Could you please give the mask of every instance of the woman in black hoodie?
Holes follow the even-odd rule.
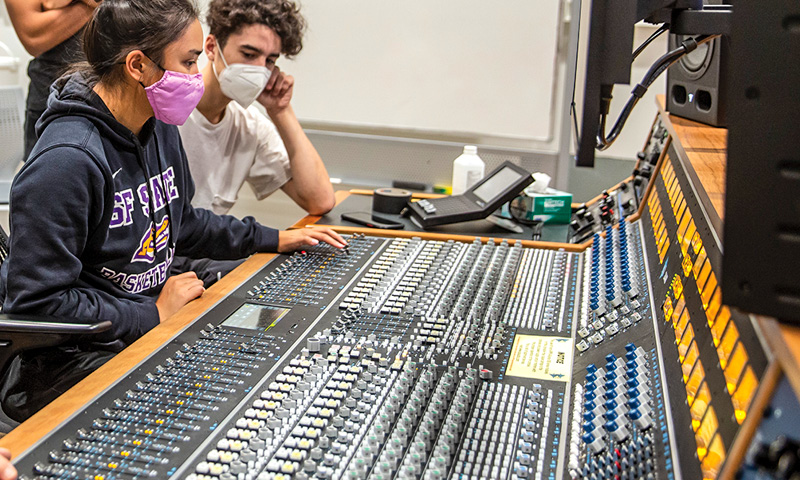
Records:
[[[7,371],[0,393],[5,412],[19,421],[29,416],[132,342],[203,292],[203,285],[193,272],[168,276],[174,255],[225,260],[242,258],[259,251],[288,251],[323,241],[342,248],[346,242],[330,229],[275,230],[260,225],[251,217],[240,220],[190,206],[194,189],[176,125],[183,123],[202,96],[202,81],[196,63],[203,46],[203,35],[192,0],[104,0],[85,29],[84,44],[88,65],[58,80],[52,87],[47,109],[37,126],[39,139],[27,163],[16,177],[11,190],[9,255],[0,272],[0,288],[4,312],[54,315],[92,322],[110,319],[114,327],[103,337],[93,342],[32,352],[18,357]]]

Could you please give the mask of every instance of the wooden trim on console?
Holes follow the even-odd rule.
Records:
[[[419,232],[400,230],[375,229],[360,227],[352,227],[333,225],[319,225],[315,224],[314,226],[319,226],[328,227],[340,233],[351,234],[360,234],[383,237],[412,238],[417,237],[426,240],[433,240],[444,241],[451,240],[465,242],[470,242],[477,238],[482,242],[493,240],[498,243],[506,240],[511,244],[519,242],[526,247],[531,247],[555,250],[562,250],[572,252],[580,252],[584,250],[587,244],[572,244],[564,243],[535,241],[506,238],[489,237],[474,235],[459,235],[425,232]]]
[[[650,180],[639,204],[639,208],[635,214],[631,216],[631,220],[637,220],[644,214],[644,207],[653,191],[656,179],[655,177],[660,173],[662,167],[673,139],[672,135],[670,135],[666,142],[661,152],[657,163],[652,172]]]
[[[754,436],[763,417],[763,413],[775,391],[782,374],[779,362],[773,360],[768,366],[760,381],[759,389],[750,406],[747,417],[741,426],[728,453],[721,472],[718,476],[717,480],[734,480]]]
[[[759,326],[768,345],[769,349],[780,364],[784,373],[789,381],[797,396],[800,397],[800,328],[787,325],[781,325],[775,319],[763,317],[757,317]]]
[[[782,342],[789,354],[785,359],[784,366],[784,370],[799,399],[800,397],[800,327],[784,324],[780,324],[778,327],[781,336]]]
[[[73,387],[9,433],[0,440],[0,447],[9,448],[13,459],[24,452],[90,402],[137,366],[150,355],[169,341],[177,334],[224,298],[259,270],[276,255],[272,254],[256,254],[212,286],[198,299],[189,303],[177,313],[153,329]]]
[[[448,196],[444,194],[416,192],[412,192],[412,199],[431,199],[440,198]],[[361,189],[351,189],[350,192],[352,194],[373,196],[373,190]]]
[[[290,227],[294,229],[315,226],[328,227],[340,233],[351,234],[361,234],[373,236],[386,237],[410,238],[417,237],[428,240],[436,240],[443,241],[450,240],[470,242],[478,237],[483,243],[491,239],[498,243],[507,240],[511,243],[516,242],[521,242],[523,246],[556,250],[561,249],[572,252],[581,252],[591,245],[591,240],[582,244],[574,244],[554,242],[547,242],[469,235],[458,235],[424,232],[417,232],[398,230],[373,229],[361,227],[351,227],[347,226],[319,224],[315,223],[320,220],[322,216],[306,216]],[[337,205],[351,194],[365,195],[373,193],[367,190],[352,190],[348,191],[336,191]],[[425,198],[437,198],[445,195],[438,195]]]

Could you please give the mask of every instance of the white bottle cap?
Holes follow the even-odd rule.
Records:
[[[477,154],[477,147],[473,145],[465,145],[463,151],[463,153],[468,154]]]

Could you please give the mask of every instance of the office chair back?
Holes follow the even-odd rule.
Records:
[[[76,319],[49,317],[50,316],[11,314],[0,313],[0,380],[4,377],[6,368],[13,358],[20,353],[27,350],[56,346],[77,338],[89,336],[109,330],[113,324],[109,321],[105,321],[88,324]],[[0,266],[5,261],[9,253],[8,244],[8,236],[0,226]]]

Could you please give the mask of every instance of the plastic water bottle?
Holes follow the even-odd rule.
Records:
[[[485,165],[481,158],[477,155],[477,147],[473,145],[465,145],[462,154],[453,161],[452,192],[453,195],[462,194],[472,186],[483,178]]]

